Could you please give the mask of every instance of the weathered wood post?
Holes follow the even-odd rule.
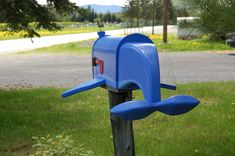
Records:
[[[110,118],[112,131],[113,137],[114,151],[114,155],[117,156],[135,156],[134,139],[133,128],[132,121],[127,121],[118,117],[114,116],[111,114],[110,113]],[[109,93],[109,97],[110,109],[119,104],[127,101],[131,101],[132,99],[132,91],[128,91],[117,93],[114,92],[109,90],[108,93]]]

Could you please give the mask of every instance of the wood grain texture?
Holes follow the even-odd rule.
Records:
[[[120,118],[112,115],[113,114],[110,114],[110,118],[112,131],[113,136],[114,150],[114,155],[117,156],[135,156],[134,137],[133,130],[133,126],[132,121],[127,121]],[[121,103],[132,100],[132,91],[129,91],[117,93],[112,91],[108,91],[109,95],[109,97],[110,109],[115,106]]]

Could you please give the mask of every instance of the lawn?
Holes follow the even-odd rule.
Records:
[[[159,51],[162,52],[169,52],[174,51],[172,52],[187,51],[196,51],[194,52],[203,51],[218,51],[231,50],[235,51],[235,48],[232,48],[225,44],[225,41],[215,41],[209,40],[207,36],[202,36],[201,38],[189,40],[181,40],[177,39],[177,37],[173,35],[168,35],[168,43],[166,44],[165,45],[162,41],[162,35],[150,35],[149,37],[151,38],[158,48]]]
[[[78,144],[83,144],[85,149],[93,151],[95,156],[109,156],[113,154],[112,138],[109,120],[109,109],[107,91],[99,88],[86,92],[77,95],[67,99],[61,99],[60,94],[66,89],[42,88],[37,89],[7,90],[0,90],[0,155],[22,155],[32,154],[33,150],[31,146],[36,143],[32,140],[32,136],[45,136],[49,134],[53,136],[60,134],[71,135],[73,140]],[[134,126],[136,150],[137,156],[172,155],[176,156],[193,155],[208,155],[219,156],[224,155],[229,156],[235,155],[235,86],[235,82],[222,82],[218,83],[195,83],[178,85],[178,91],[169,91],[163,90],[162,97],[165,98],[175,94],[185,94],[192,95],[201,100],[201,104],[192,111],[184,115],[178,116],[169,116],[159,113],[153,114],[145,119],[134,122]],[[135,99],[141,99],[141,92],[134,92]]]
[[[20,52],[17,54],[48,54],[46,53],[55,54],[91,54],[92,50],[92,46],[94,42],[94,40],[87,40],[85,41],[75,42],[63,44],[47,47],[43,48],[39,48],[34,50]]]
[[[181,40],[177,39],[175,35],[169,35],[169,43],[167,44],[162,43],[162,35],[149,35],[149,36],[153,41],[157,47],[159,52],[193,52],[218,51],[234,51],[235,53],[235,48],[232,48],[225,44],[225,42],[221,41],[211,41],[206,37],[190,40]],[[85,40],[87,41],[82,41],[64,44],[58,45],[42,48],[37,49],[24,52],[20,52],[20,54],[29,54],[36,53],[40,54],[47,53],[62,54],[66,53],[81,54],[91,54],[92,48],[92,46],[95,40]]]
[[[51,32],[43,29],[38,31],[38,33],[42,36],[51,36],[55,35],[70,34],[76,34],[80,33],[95,32],[100,31],[100,28],[96,27],[98,26],[90,26],[74,27],[70,27],[68,26],[70,25],[66,24],[63,29],[55,32]],[[22,38],[21,34],[24,32],[11,35],[9,35],[5,32],[0,30],[0,40],[4,40],[17,39]],[[116,25],[108,25],[101,29],[103,30],[109,30],[120,29],[123,27]],[[71,22],[68,24],[72,25],[73,23]],[[0,28],[2,26],[3,24],[0,24]]]

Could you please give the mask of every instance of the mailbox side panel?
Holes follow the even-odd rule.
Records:
[[[107,86],[112,88],[117,89],[117,49],[119,44],[123,38],[124,37],[117,37],[105,36],[103,37],[98,39],[93,46],[92,55],[93,58],[97,58],[103,61],[104,63],[104,70],[103,74],[100,74],[99,71],[99,66],[93,66],[93,78],[96,77],[101,77],[105,79],[106,80],[106,84]]]
[[[118,85],[119,89],[125,89],[130,87],[128,86],[134,86],[136,85],[141,89],[145,99],[152,102],[156,102],[160,101],[160,74],[159,63],[158,59],[157,50],[154,44],[150,43],[127,43],[121,46],[119,53],[119,63],[118,61],[119,70]]]

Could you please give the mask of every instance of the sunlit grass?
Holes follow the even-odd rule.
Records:
[[[187,40],[183,40],[177,39],[177,36],[172,35],[168,35],[168,42],[167,44],[163,43],[162,39],[162,35],[150,35],[149,37],[153,40],[157,47],[160,52],[164,52],[167,51],[167,52],[171,51],[175,52],[180,51],[213,51],[234,50],[235,52],[235,49],[230,47],[224,43],[226,42],[224,41],[215,41],[209,40],[207,36],[203,36],[203,37],[197,39]]]
[[[31,147],[34,143],[31,136],[45,136],[49,134],[53,136],[60,134],[72,135],[72,139],[79,144],[83,144],[86,148],[94,151],[96,156],[108,156],[113,155],[113,148],[109,117],[109,108],[107,91],[103,89],[96,89],[76,95],[67,99],[62,99],[60,94],[67,89],[41,88],[43,89],[7,90],[0,90],[0,155],[20,155],[24,156],[33,151]],[[228,155],[235,155],[235,91],[235,82],[222,82],[218,83],[198,83],[179,85],[177,91],[171,91],[163,90],[162,95],[163,99],[176,94],[185,94],[194,96],[200,100],[201,104],[189,113],[179,116],[169,116],[159,113],[155,113],[148,117],[142,120],[134,122],[134,129],[136,150],[136,154],[140,156],[169,155],[179,156],[190,155],[211,155],[215,156]],[[142,99],[142,94],[138,91],[134,93],[135,99]]]
[[[219,42],[213,41],[208,40],[207,37],[191,40],[180,40],[175,37],[176,36],[169,35],[169,42],[166,44],[162,43],[162,35],[150,35],[149,37],[153,40],[156,46],[157,46],[158,52],[191,52],[220,51],[234,51],[235,53],[235,49],[230,47],[223,42]],[[59,54],[65,54],[63,53],[70,54],[91,54],[92,50],[92,46],[94,42],[94,40],[85,40],[87,41],[82,41],[64,44],[58,45],[42,48],[37,49],[24,52],[20,52],[20,54],[42,54],[46,53]]]
[[[85,33],[92,32],[96,32],[101,30],[101,29],[96,26],[93,27],[89,26],[85,26],[81,27],[73,27],[75,28],[70,27],[66,27],[61,30],[55,31],[56,32],[51,32],[47,30],[39,30],[38,33],[42,36],[51,36],[55,35],[72,34]],[[14,35],[10,35],[8,32],[0,31],[0,40],[18,39],[21,38],[24,33],[24,32],[15,33]],[[121,29],[121,28],[122,27],[113,25],[114,26],[105,26],[102,30],[106,30]]]
[[[63,44],[53,46],[42,48],[37,49],[23,52],[19,52],[18,54],[48,54],[46,53],[53,54],[91,54],[92,50],[92,47],[94,40],[87,40],[85,41],[75,42]]]

